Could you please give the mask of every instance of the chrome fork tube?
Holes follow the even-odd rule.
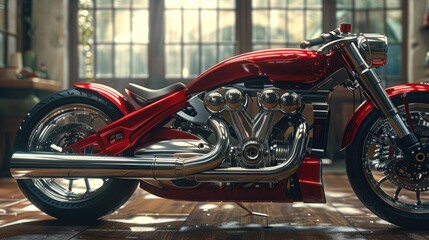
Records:
[[[349,43],[343,49],[345,54],[359,73],[358,81],[365,94],[375,105],[382,113],[385,116],[395,133],[400,139],[398,143],[406,151],[411,151],[419,146],[420,144],[414,134],[410,132],[400,117],[397,109],[393,104],[383,87],[381,80],[373,68],[372,70],[369,65],[364,60],[355,44],[356,43]]]

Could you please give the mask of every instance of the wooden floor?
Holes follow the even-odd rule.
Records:
[[[325,173],[324,178],[326,188],[327,204],[304,204],[300,203],[288,204],[256,203],[245,203],[243,204],[254,211],[270,214],[269,218],[247,215],[245,211],[233,203],[224,203],[186,202],[161,199],[138,189],[129,202],[119,210],[101,220],[91,224],[71,225],[58,221],[40,212],[25,199],[18,189],[14,180],[10,179],[0,179],[0,239],[152,239],[300,239],[429,239],[429,230],[420,232],[405,230],[389,224],[369,212],[358,200],[352,191],[344,174],[340,173]]]

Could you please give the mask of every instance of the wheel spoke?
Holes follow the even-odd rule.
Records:
[[[399,194],[402,189],[402,187],[398,187],[396,190],[394,195],[393,196],[393,200],[396,201],[399,199]]]
[[[385,182],[386,182],[387,178],[387,176],[382,177],[379,181],[378,179],[377,185],[379,186]]]
[[[71,192],[72,192],[73,186],[73,181],[75,180],[69,180],[68,191]]]
[[[416,200],[415,204],[418,206],[422,205],[421,199],[420,198],[421,192],[420,191],[416,191]]]
[[[90,192],[91,190],[90,184],[88,179],[86,178],[84,179],[87,192]]]

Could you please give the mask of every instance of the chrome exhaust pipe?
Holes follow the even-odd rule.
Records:
[[[153,156],[139,156],[135,157],[115,156],[85,155],[33,152],[17,152],[13,154],[10,165],[12,176],[17,179],[40,178],[94,177],[106,177],[150,179],[176,179],[206,171],[213,169],[220,165],[229,151],[230,144],[228,127],[222,120],[215,118],[210,118],[208,124],[215,134],[217,138],[213,150],[206,154],[189,158],[171,157],[169,158]]]
[[[290,177],[295,172],[302,162],[303,161],[309,140],[308,129],[308,124],[302,117],[297,124],[295,131],[290,153],[287,157],[286,161],[276,166],[253,169],[244,169],[239,167],[223,168],[211,170],[196,174],[192,176],[187,176],[188,179],[202,182],[207,181],[244,182],[271,182],[276,181]]]

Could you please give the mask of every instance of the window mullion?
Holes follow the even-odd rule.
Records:
[[[148,56],[148,66],[149,80],[147,85],[148,87],[159,88],[165,86],[165,68],[164,29],[165,25],[164,14],[164,1],[156,0],[150,0],[149,5],[149,33]]]

